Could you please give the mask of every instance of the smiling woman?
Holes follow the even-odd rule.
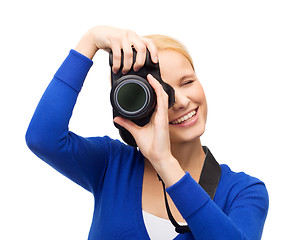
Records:
[[[225,164],[218,164],[208,148],[201,145],[200,136],[204,133],[207,115],[207,104],[203,88],[196,75],[191,58],[181,43],[171,38],[160,35],[141,37],[132,31],[105,26],[98,26],[88,31],[70,53],[56,73],[41,99],[28,128],[26,138],[28,146],[37,156],[70,179],[92,193],[95,199],[95,206],[89,239],[148,239],[152,236],[156,239],[217,239],[260,239],[268,209],[268,197],[266,188],[263,182],[244,173],[235,173]],[[84,138],[69,131],[69,124],[76,101],[90,67],[94,56],[99,49],[112,51],[113,57],[112,71],[117,72],[121,66],[121,50],[124,54],[122,70],[126,74],[131,68],[140,69],[144,64],[147,49],[150,53],[152,61],[159,64],[162,78],[175,89],[175,103],[168,111],[168,98],[160,83],[150,74],[146,78],[155,91],[157,99],[157,105],[149,122],[144,126],[139,126],[127,119],[116,117],[114,121],[128,130],[136,141],[138,149],[106,136],[100,137]],[[158,231],[157,224],[152,223],[157,216],[160,223],[171,221],[163,232]],[[137,52],[137,58],[133,65],[132,46]],[[163,198],[163,188],[170,196]]]
[[[204,133],[207,116],[207,104],[203,88],[194,71],[192,63],[188,59],[188,58],[176,51],[172,50],[160,50],[159,53],[161,75],[164,80],[174,88],[176,101],[172,108],[168,112],[169,122],[175,124],[170,124],[170,137],[172,143],[179,142],[189,142],[193,141],[197,144],[195,148],[201,148],[201,145],[199,137]]]

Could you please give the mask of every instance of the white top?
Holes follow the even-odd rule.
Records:
[[[148,233],[151,240],[171,240],[175,238],[178,234],[179,233],[175,232],[175,228],[173,225],[169,220],[161,218],[146,212],[143,210],[143,217],[146,228]],[[178,223],[181,225],[186,225],[186,223]]]

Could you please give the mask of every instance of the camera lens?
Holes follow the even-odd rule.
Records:
[[[114,84],[111,91],[111,102],[114,110],[118,112],[122,116],[129,119],[141,119],[149,115],[153,111],[155,104],[155,100],[156,100],[154,91],[148,82],[142,78],[138,76],[134,75],[126,75],[121,78],[116,82]]]
[[[118,104],[124,111],[131,112],[137,112],[139,111],[145,106],[147,98],[145,90],[140,84],[132,82],[125,82],[117,89],[117,93],[116,97]]]

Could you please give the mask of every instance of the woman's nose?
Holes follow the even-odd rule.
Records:
[[[175,102],[172,108],[175,110],[183,109],[188,107],[190,102],[190,99],[184,94],[178,90],[175,89]]]

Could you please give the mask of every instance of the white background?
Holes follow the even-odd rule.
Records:
[[[197,72],[206,93],[209,108],[207,128],[201,139],[203,144],[208,146],[219,162],[228,164],[234,171],[243,171],[265,181],[270,197],[270,207],[262,239],[303,239],[302,228],[302,181],[301,172],[303,133],[302,95],[303,65],[303,13],[302,1],[285,0],[225,1],[158,1],[101,1],[56,0],[48,1],[2,1],[0,5],[0,24],[1,84],[0,88],[1,120],[0,184],[1,188],[0,209],[0,239],[49,239],[64,240],[87,239],[93,211],[93,196],[49,167],[30,152],[26,146],[24,136],[32,115],[41,96],[58,67],[83,34],[91,27],[102,24],[131,29],[142,35],[154,33],[166,34],[178,39],[186,45],[193,57]],[[115,138],[119,137],[112,124],[111,109],[109,101],[109,76],[108,57],[105,52],[99,52],[94,59],[94,63],[79,97],[70,126],[71,130],[83,136],[109,135]]]

